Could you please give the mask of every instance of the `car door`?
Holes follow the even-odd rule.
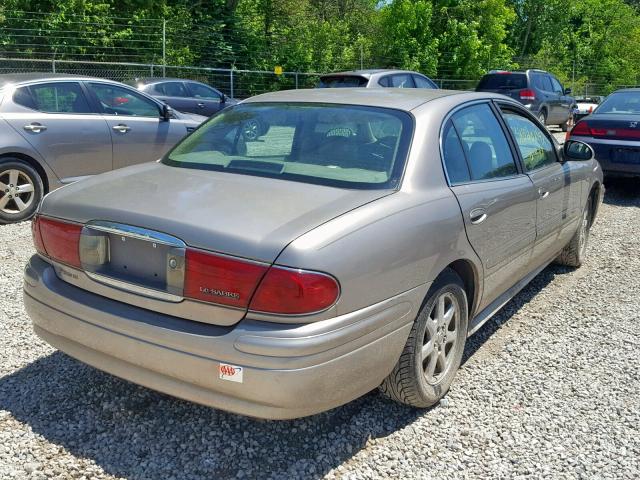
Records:
[[[198,113],[197,101],[190,94],[187,90],[183,82],[177,81],[169,81],[165,82],[161,82],[151,85],[148,92],[156,98],[170,106],[177,111],[191,113]]]
[[[110,83],[88,82],[88,88],[101,110],[110,130],[113,148],[113,168],[115,169],[130,165],[158,160],[176,143],[187,133],[184,124],[161,118],[161,105],[131,88]]]
[[[186,82],[190,95],[195,99],[196,109],[195,113],[206,116],[210,116],[216,113],[226,106],[222,93],[212,88],[200,83],[194,82]]]
[[[112,157],[111,138],[107,124],[100,114],[92,109],[80,82],[62,81],[37,83],[17,88],[10,100],[5,100],[2,116],[43,158],[63,183],[71,182],[80,178],[105,172],[112,168]]]
[[[524,112],[514,107],[502,105],[502,114],[518,150],[525,171],[535,186],[537,192],[536,223],[537,236],[533,253],[534,261],[541,264],[550,259],[569,239],[575,230],[571,226],[576,224],[578,217],[577,201],[580,197],[580,185],[577,178],[577,172],[571,167],[570,162],[562,163],[558,157],[557,148],[547,131],[541,127]]]
[[[558,122],[563,123],[568,120],[573,102],[573,98],[569,95],[565,94],[565,90],[564,86],[560,83],[558,79],[551,75],[552,86],[553,85],[554,92],[558,94]]]
[[[484,270],[484,291],[481,308],[489,304],[527,274],[536,234],[536,207],[537,193],[530,178],[521,172],[504,131],[490,103],[478,103],[456,111],[447,122],[443,131],[442,149],[449,184],[459,203],[463,217],[468,240],[482,262]]]

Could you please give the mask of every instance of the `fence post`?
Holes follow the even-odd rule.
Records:
[[[162,69],[163,77],[166,77],[166,21],[167,20],[163,19],[162,40]]]
[[[233,68],[231,68],[230,71],[230,96],[231,98],[235,98],[234,95],[234,81]]]
[[[295,73],[295,88],[298,89],[299,87],[299,75],[297,71]]]
[[[154,64],[151,64],[150,67],[150,77],[154,77]]]
[[[52,61],[52,73],[56,73],[56,61],[54,58]]]

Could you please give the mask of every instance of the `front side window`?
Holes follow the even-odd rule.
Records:
[[[76,113],[85,114],[91,112],[89,105],[79,83],[73,82],[66,82],[64,83],[59,83],[37,84],[30,87],[22,87],[17,89],[13,98],[16,103],[46,113]]]
[[[431,81],[429,79],[424,77],[420,75],[413,75],[414,83],[415,81],[416,88],[421,88],[434,89],[438,87]]]
[[[517,145],[523,160],[526,171],[532,171],[545,166],[555,163],[556,159],[553,144],[541,129],[530,120],[519,114],[508,111],[504,111],[503,116],[510,130]]]
[[[390,87],[395,88],[415,88],[412,78],[411,74],[397,74],[389,76]]]
[[[206,124],[175,147],[162,161],[166,164],[177,167],[225,171],[231,173],[264,176],[342,187],[368,189],[397,188],[403,171],[413,128],[411,116],[404,112],[386,108],[317,104],[289,103],[249,103],[235,106],[210,119]]]
[[[189,88],[191,92],[193,97],[201,99],[218,100],[220,99],[220,95],[213,89],[201,84],[193,83],[189,83]]]
[[[487,180],[508,177],[517,174],[517,168],[509,145],[501,127],[490,106],[486,104],[479,104],[461,110],[452,116],[453,123],[462,141],[463,149],[466,151],[472,180]]]
[[[116,115],[159,118],[160,113],[159,107],[152,101],[128,89],[109,84],[91,83],[90,87],[96,95],[104,115]]]
[[[550,77],[551,79],[552,87],[554,92],[557,93],[561,94],[563,93],[563,89],[561,85],[558,80],[554,77]]]

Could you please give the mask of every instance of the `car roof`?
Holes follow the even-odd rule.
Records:
[[[172,77],[142,77],[138,78],[134,78],[137,83],[147,84],[163,82],[172,81],[172,82],[176,81],[179,82],[188,81],[190,82],[203,83],[198,81],[189,79]]]
[[[302,89],[273,92],[255,96],[243,101],[243,103],[278,102],[309,103],[340,104],[392,108],[406,111],[410,111],[427,102],[445,97],[464,96],[464,101],[492,98],[507,99],[505,96],[491,93],[433,89],[397,88],[338,88],[334,89]]]
[[[83,80],[100,81],[118,84],[121,82],[116,82],[111,80],[95,77],[71,74],[40,73],[32,72],[27,73],[0,74],[0,88],[1,88],[8,84],[21,84],[45,80]]]
[[[360,70],[345,71],[329,73],[321,75],[321,78],[325,77],[340,76],[360,76],[368,78],[372,76],[372,75],[384,73],[386,74],[403,73],[411,73],[413,74],[424,75],[420,73],[413,71],[397,69],[364,69]]]

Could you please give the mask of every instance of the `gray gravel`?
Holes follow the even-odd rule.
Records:
[[[592,478],[640,479],[640,256],[640,186],[611,183],[599,220],[592,233],[588,264],[576,271],[550,266],[469,341],[463,365],[446,400],[428,411],[413,411],[385,400],[374,392],[343,407],[310,418],[283,422],[257,421],[184,402],[120,380],[83,365],[43,344],[33,333],[21,301],[21,269],[32,250],[28,224],[0,227],[0,479],[86,478],[169,479],[272,478]]]

